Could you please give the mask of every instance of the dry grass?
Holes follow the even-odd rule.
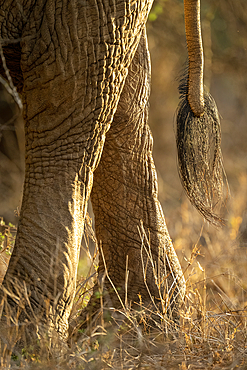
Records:
[[[15,226],[10,223],[9,225],[6,225],[2,217],[0,217],[0,286],[2,282],[6,272],[10,258],[12,250],[14,245],[15,237],[17,230]]]
[[[243,175],[239,180],[237,194],[228,206],[229,222],[225,228],[217,229],[204,225],[201,219],[185,200],[177,211],[181,216],[176,218],[181,223],[174,243],[182,260],[183,268],[187,283],[186,299],[181,309],[180,324],[175,324],[162,315],[154,321],[154,314],[144,307],[138,314],[123,304],[122,310],[107,310],[102,306],[96,319],[89,321],[86,329],[81,329],[77,332],[70,335],[68,348],[59,356],[53,357],[44,345],[41,353],[37,354],[33,348],[24,348],[22,355],[18,358],[8,356],[6,365],[12,368],[63,369],[237,369],[245,369],[247,365],[246,348],[247,344],[246,317],[246,279],[245,281],[246,249],[238,229],[244,226],[241,223],[247,198],[246,184],[247,178]],[[91,262],[87,277],[79,277],[78,289],[71,317],[71,321],[89,300],[97,266],[97,250],[90,254],[89,240],[95,240],[90,221],[88,217],[85,247],[85,253]],[[191,232],[197,244],[191,247],[188,236]],[[4,244],[10,231],[6,231]]]

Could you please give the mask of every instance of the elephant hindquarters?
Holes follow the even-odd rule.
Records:
[[[3,315],[0,324],[0,334],[5,340],[6,334],[5,330],[6,318],[11,316],[15,317],[15,328],[26,328],[26,335],[36,338],[36,330],[43,338],[47,337],[53,345],[52,333],[58,334],[63,340],[67,338],[68,321],[75,293],[79,249],[83,232],[87,203],[91,190],[94,171],[100,159],[107,131],[112,121],[126,77],[129,65],[133,57],[151,6],[151,1],[129,1],[117,0],[106,9],[102,1],[85,1],[64,1],[64,7],[57,7],[56,2],[51,1],[37,2],[30,8],[20,31],[21,37],[21,68],[23,79],[23,88],[22,93],[26,152],[24,192],[17,237],[14,250],[0,294],[0,301],[3,305]],[[4,20],[8,15],[8,0],[1,9],[0,20]],[[11,15],[11,27],[16,17]],[[4,36],[0,28],[0,40]]]

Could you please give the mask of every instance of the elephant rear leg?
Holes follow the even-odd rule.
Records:
[[[96,234],[100,249],[98,276],[100,282],[107,268],[107,275],[104,280],[104,288],[107,292],[108,304],[106,298],[104,303],[115,307],[128,302],[133,307],[138,307],[140,301],[147,306],[151,304],[166,312],[168,306],[175,306],[183,297],[185,289],[185,284],[180,265],[169,236],[161,207],[157,197],[158,189],[156,172],[152,155],[153,140],[148,123],[148,102],[150,90],[150,61],[145,32],[143,33],[139,45],[129,69],[128,74],[110,130],[108,131],[100,163],[95,171],[93,187],[91,196],[95,218]],[[118,292],[117,297],[113,285]]]

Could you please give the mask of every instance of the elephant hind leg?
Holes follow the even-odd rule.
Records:
[[[110,299],[111,305],[115,307],[121,305],[119,298],[124,302],[132,302],[132,306],[138,306],[141,298],[142,303],[148,306],[152,301],[162,309],[166,311],[165,297],[173,291],[173,297],[168,299],[178,303],[183,297],[185,289],[185,284],[180,265],[169,236],[161,207],[157,197],[158,189],[156,172],[152,156],[153,139],[148,124],[148,102],[150,90],[150,61],[145,32],[143,34],[136,53],[129,68],[128,74],[110,130],[108,131],[100,163],[95,171],[93,187],[91,196],[95,217],[96,233],[98,242],[101,247],[98,272],[99,280],[105,275],[105,266],[111,281],[105,276],[104,286]],[[112,283],[118,291],[119,297],[115,294]],[[143,237],[142,227],[148,237]],[[128,270],[128,279],[125,277]]]

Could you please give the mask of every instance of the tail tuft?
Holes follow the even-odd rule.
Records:
[[[221,202],[223,198],[224,177],[225,177],[220,146],[221,142],[221,133],[219,116],[215,101],[212,96],[204,91],[204,102],[205,112],[199,117],[195,116],[190,107],[188,100],[188,79],[186,75],[180,82],[179,88],[180,98],[180,102],[177,115],[177,128],[176,137],[178,156],[178,162],[179,172],[182,184],[191,202],[207,221],[217,226],[224,224],[224,219],[215,213],[215,209]]]

